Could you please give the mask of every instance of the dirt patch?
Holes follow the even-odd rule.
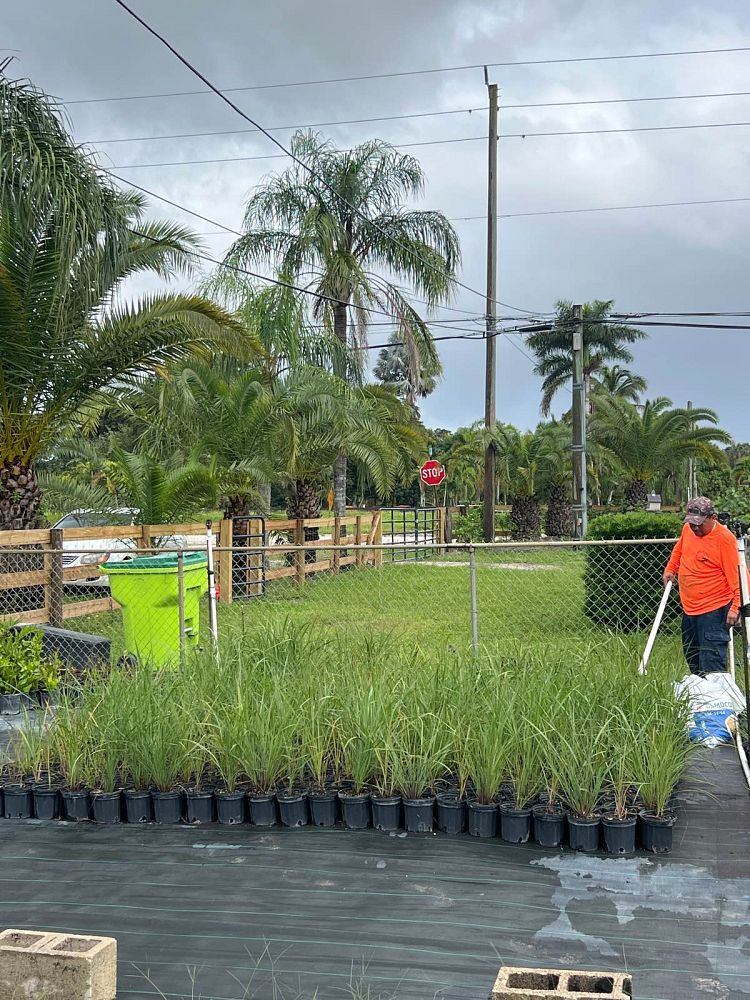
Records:
[[[476,567],[479,569],[493,569],[526,571],[533,570],[559,570],[561,567],[557,565],[526,563],[486,563],[482,562]],[[470,565],[468,561],[452,561],[420,560],[419,565],[427,566],[446,567],[467,567]],[[411,563],[404,563],[404,565],[414,565]]]

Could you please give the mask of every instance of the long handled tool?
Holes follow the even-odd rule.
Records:
[[[218,642],[217,612],[216,603],[216,585],[214,569],[214,562],[212,520],[207,520],[206,525],[207,535],[208,589],[209,630],[214,644]]]
[[[740,610],[743,628],[742,638],[743,656],[744,684],[746,701],[746,718],[750,725],[750,595],[748,583],[745,534],[740,526],[737,535],[738,564],[741,601]]]
[[[674,583],[670,580],[665,586],[652,628],[651,628],[644,652],[639,664],[638,672],[642,675],[646,673],[647,666],[659,628],[661,624],[668,600]]]

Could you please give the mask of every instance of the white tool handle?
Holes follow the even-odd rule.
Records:
[[[653,647],[666,607],[674,583],[670,580],[665,587],[657,613],[649,635],[643,655],[639,664],[638,672],[642,675],[646,673],[646,669]]]

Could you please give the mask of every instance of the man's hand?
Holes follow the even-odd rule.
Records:
[[[740,615],[739,610],[729,610],[727,617],[727,625],[731,628],[738,624],[740,619]]]
[[[670,583],[674,584],[677,579],[677,575],[672,572],[665,572],[663,576],[663,582],[664,588]]]

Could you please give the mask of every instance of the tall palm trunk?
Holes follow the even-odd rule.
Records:
[[[341,517],[345,516],[346,510],[347,458],[345,454],[340,454],[335,459],[333,469],[334,515]],[[334,334],[343,345],[347,345],[348,308],[343,304],[339,304],[334,307]],[[345,377],[346,372],[336,371],[335,373],[341,377]]]
[[[36,528],[39,524],[38,509],[41,499],[41,494],[32,468],[27,464],[18,460],[7,460],[0,468],[0,530],[24,530]]]
[[[289,497],[287,508],[288,517],[296,519],[312,519],[320,517],[321,507],[321,502],[317,489],[307,481],[297,479],[294,484]],[[318,527],[304,527],[303,537],[305,542],[318,541],[320,537],[320,531]],[[317,559],[316,549],[305,549],[305,562],[314,563]]]

